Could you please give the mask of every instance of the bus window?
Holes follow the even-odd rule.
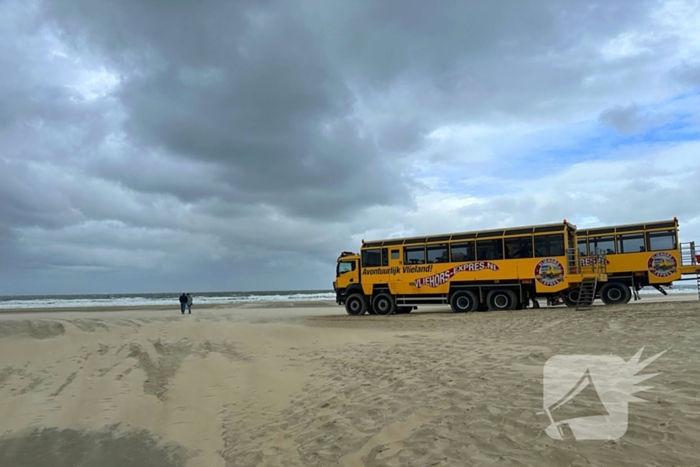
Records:
[[[628,253],[641,252],[645,251],[644,234],[625,234],[623,235],[618,235],[617,252],[620,253]]]
[[[396,260],[400,258],[400,254],[399,250],[391,250],[391,258],[392,260]]]
[[[447,244],[441,244],[439,245],[431,245],[427,246],[427,263],[437,263],[448,262],[448,253]]]
[[[467,242],[465,243],[455,243],[451,244],[450,248],[451,252],[451,261],[456,262],[475,261],[476,257],[475,253],[474,242]]]
[[[545,235],[535,236],[535,256],[537,257],[560,256],[565,256],[564,242],[564,238],[563,234],[556,234],[554,235]]]
[[[484,260],[499,260],[503,259],[503,243],[502,239],[495,239],[491,240],[485,240],[477,241],[477,260],[481,261]]]
[[[404,247],[404,264],[423,264],[426,262],[425,253],[425,246],[415,246],[411,247]]]
[[[584,238],[580,239],[578,239],[578,247],[580,256],[588,256],[588,249],[587,240]]]
[[[613,236],[605,236],[603,237],[595,237],[589,238],[589,242],[591,253],[594,253],[601,249],[604,254],[615,254],[615,241]]]
[[[381,249],[377,248],[378,249],[373,249],[363,250],[361,254],[362,260],[362,268],[373,267],[380,267],[382,263],[381,253]]]
[[[505,239],[505,246],[506,258],[533,258],[533,236],[525,236],[527,237],[511,238]]]
[[[648,247],[649,251],[672,250],[677,249],[676,235],[676,231],[666,231],[664,232],[651,232],[647,233]]]
[[[386,267],[387,266],[388,266],[389,259],[388,258],[388,249],[386,248],[382,248],[382,266]]]
[[[355,270],[356,261],[342,261],[338,263],[337,272],[337,276],[339,276],[347,272],[349,272]]]

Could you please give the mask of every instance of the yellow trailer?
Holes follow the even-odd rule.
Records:
[[[700,299],[700,252],[696,251],[695,242],[679,243],[679,223],[676,217],[670,220],[664,220],[644,223],[609,226],[578,230],[578,248],[582,266],[596,260],[597,251],[604,250],[606,259],[606,269],[609,282],[626,286],[614,289],[614,297],[605,297],[617,303],[628,303],[633,293],[646,286],[651,286],[664,293],[663,286],[670,286],[674,281],[691,280],[696,282]],[[576,306],[578,299],[577,290],[568,290],[562,297],[565,304],[569,306]]]

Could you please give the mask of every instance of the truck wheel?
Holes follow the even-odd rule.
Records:
[[[628,303],[631,298],[631,292],[628,286],[620,283],[612,282],[608,282],[601,288],[600,292],[601,300],[607,305],[619,305]]]
[[[471,291],[460,291],[453,294],[450,300],[450,305],[453,311],[457,313],[470,312],[474,311],[478,307],[479,301],[475,293]]]
[[[355,293],[346,298],[345,306],[346,312],[350,315],[355,316],[359,316],[365,314],[367,310],[367,303],[366,299],[363,294]]]
[[[396,310],[396,314],[405,314],[409,313],[413,310],[413,306],[398,306]]]
[[[375,296],[372,302],[372,306],[376,313],[380,315],[388,315],[393,313],[396,308],[394,300],[392,296],[388,293],[382,292]]]
[[[575,288],[564,292],[562,296],[562,300],[567,307],[576,307],[579,299],[580,291],[578,288]]]
[[[501,310],[499,311],[508,310],[514,310],[516,303],[516,294],[511,290],[492,290],[487,294],[486,301],[490,310],[492,311]]]

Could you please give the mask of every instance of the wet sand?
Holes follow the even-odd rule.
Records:
[[[509,466],[618,465],[698,466],[697,453],[700,440],[700,307],[696,295],[657,295],[619,307],[596,307],[586,313],[560,307],[497,313],[452,314],[444,307],[422,308],[408,315],[351,317],[331,302],[195,307],[192,315],[181,315],[178,308],[103,309],[7,311],[0,314],[0,466],[190,466],[349,466],[504,465]],[[650,388],[635,395],[648,402],[630,402],[627,432],[620,439],[607,441],[553,440],[544,432],[550,422],[543,412],[543,367],[550,356],[575,354],[616,355],[627,361],[643,347],[642,359],[670,349],[640,373],[657,375],[639,385]],[[576,417],[600,410],[594,397],[577,400]]]

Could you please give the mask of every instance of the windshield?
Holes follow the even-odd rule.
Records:
[[[338,276],[347,272],[351,271],[355,269],[355,261],[342,261],[338,263],[337,272]]]

